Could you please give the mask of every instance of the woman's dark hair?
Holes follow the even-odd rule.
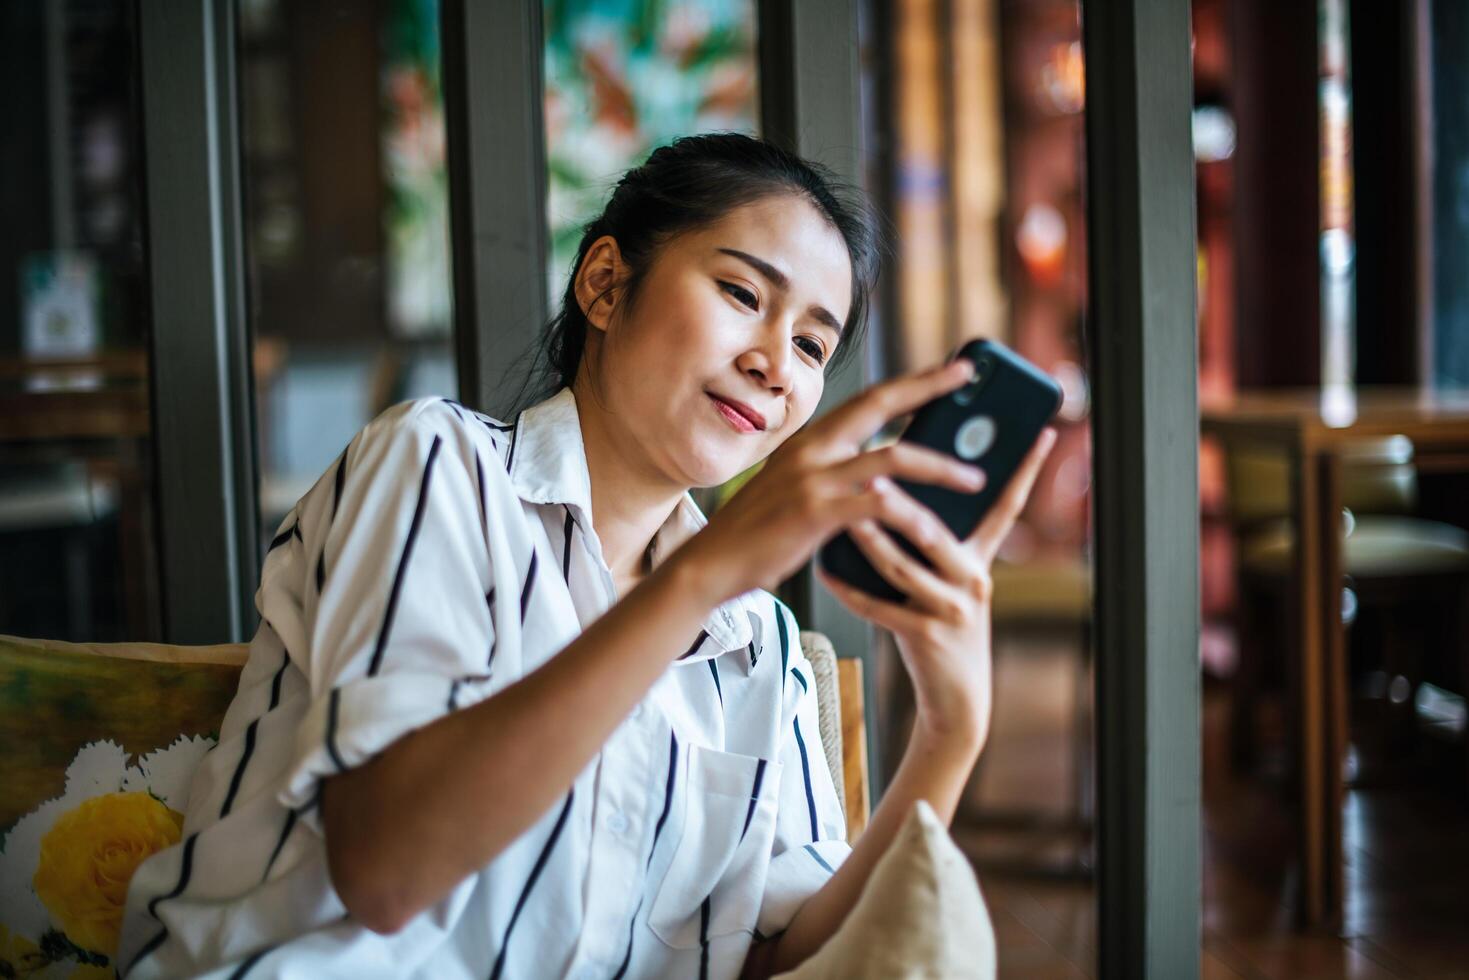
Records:
[[[806,198],[843,238],[852,264],[851,302],[840,345],[827,367],[842,363],[861,346],[872,292],[880,266],[883,244],[876,217],[861,191],[840,181],[830,170],[764,140],[734,133],[716,133],[683,137],[654,150],[645,163],[624,173],[601,215],[586,225],[567,279],[561,308],[545,329],[540,345],[545,361],[538,374],[528,372],[526,388],[539,376],[544,385],[536,400],[573,383],[585,350],[588,323],[575,294],[575,277],[591,246],[605,234],[613,237],[630,272],[616,287],[623,292],[618,308],[631,309],[659,249],[680,234],[696,231],[716,222],[735,209],[775,196],[791,194]],[[516,407],[527,405],[524,387]]]

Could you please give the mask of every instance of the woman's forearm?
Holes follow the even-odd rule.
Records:
[[[746,976],[762,977],[792,969],[812,955],[835,933],[857,901],[874,867],[889,847],[917,800],[926,800],[945,824],[951,822],[982,745],[981,737],[930,736],[916,729],[902,760],[865,830],[854,844],[852,852],[825,886],[804,903],[787,929]]]
[[[485,701],[451,714],[400,739],[368,763],[326,781],[322,807],[332,881],[349,912],[379,933],[395,931],[501,852],[553,805],[693,636],[720,597],[706,594],[698,567],[674,554],[545,665]]]

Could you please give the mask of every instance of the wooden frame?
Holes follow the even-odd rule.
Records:
[[[870,816],[870,775],[865,734],[867,730],[864,695],[863,664],[862,659],[838,657],[836,663],[840,705],[843,758],[843,779],[848,839],[853,842],[866,827]]]

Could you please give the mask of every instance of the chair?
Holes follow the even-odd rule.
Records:
[[[1409,644],[1393,641],[1418,624],[1405,614],[1413,601],[1437,598],[1448,615],[1463,604],[1469,576],[1469,533],[1452,525],[1410,516],[1417,501],[1417,475],[1412,442],[1400,434],[1353,443],[1342,452],[1344,622],[1352,624],[1360,608],[1382,613],[1387,636],[1383,669],[1388,678],[1403,677],[1410,687],[1407,697],[1393,699],[1412,712],[1412,694],[1421,679],[1421,668]],[[1256,609],[1263,601],[1285,602],[1296,537],[1290,518],[1290,476],[1286,457],[1264,449],[1236,448],[1226,454],[1226,481],[1230,517],[1236,532],[1239,576],[1239,665],[1232,698],[1231,747],[1235,766],[1246,767],[1256,758],[1255,729],[1259,695],[1274,664],[1260,655],[1266,630]]]
[[[812,665],[817,692],[820,732],[829,768],[846,817],[848,840],[855,840],[865,827],[870,814],[869,783],[863,690],[863,662],[857,658],[838,658],[828,638],[820,632],[801,630],[800,639],[803,652]]]

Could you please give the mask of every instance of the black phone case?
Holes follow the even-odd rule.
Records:
[[[978,493],[965,493],[930,484],[896,481],[904,490],[936,513],[958,538],[964,539],[975,529],[1008,484],[1032,445],[1060,405],[1061,390],[1054,380],[1004,345],[987,339],[969,342],[956,355],[977,362],[986,354],[992,366],[966,405],[954,396],[964,392],[962,388],[920,407],[900,438],[957,456],[956,439],[962,426],[972,418],[987,415],[994,423],[994,439],[987,450],[971,461],[982,468],[988,480]],[[850,537],[843,531],[826,542],[818,552],[822,567],[835,577],[878,598],[899,602],[907,598],[876,571]],[[899,546],[926,565],[931,564],[905,537],[888,529]]]

